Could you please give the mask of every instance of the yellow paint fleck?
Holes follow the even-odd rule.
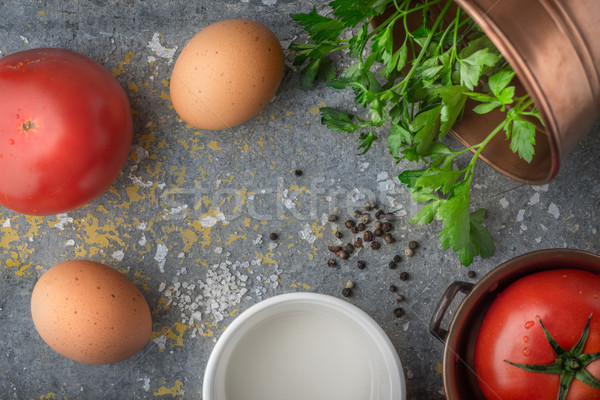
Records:
[[[239,309],[235,308],[237,309],[232,310],[228,315],[231,317],[233,317],[237,312],[238,314]]]
[[[161,93],[159,97],[162,99],[169,100],[170,102],[170,96],[163,90],[161,90]]]
[[[37,14],[40,17],[42,17],[48,14],[47,12],[43,10],[39,10]]]
[[[10,244],[13,242],[21,240],[20,239],[18,232],[14,227],[10,226],[8,227],[2,227],[0,230],[1,234],[2,232],[2,237],[0,241],[0,247],[8,249],[12,249],[11,248]]]
[[[133,82],[129,82],[128,85],[129,90],[130,90],[137,93],[138,91],[139,93],[139,86]]]
[[[259,140],[258,139],[257,143],[261,148],[264,148],[264,138],[262,135]]]
[[[250,227],[251,219],[246,217],[244,219],[244,226],[246,227]]]
[[[308,112],[316,116],[320,113],[320,111],[319,107],[315,106],[311,108]]]
[[[216,151],[221,151],[222,149],[223,148],[219,147],[218,142],[215,140],[211,140],[209,144],[206,146],[209,148]]]
[[[161,80],[161,83],[164,85],[162,86],[168,87],[169,85],[169,81],[166,80],[166,79],[162,79],[164,80]]]
[[[443,367],[441,363],[438,362],[436,366],[436,373],[440,375],[441,375],[443,371]]]
[[[153,331],[151,334],[151,340],[164,336],[171,341],[170,344],[173,347],[177,346],[182,347],[184,346],[183,339],[183,335],[188,327],[184,324],[178,322],[174,324],[173,329],[171,327],[165,326],[159,331]],[[159,351],[164,351],[164,349],[160,349]]]
[[[304,283],[292,283],[290,286],[290,287],[295,288],[301,288],[305,290],[309,290],[313,288],[309,285]]]
[[[183,396],[183,384],[180,380],[176,380],[174,386],[173,386],[169,388],[162,386],[156,390],[153,394],[155,396],[161,396],[170,395],[174,398],[178,396]]]
[[[47,400],[56,399],[56,394],[53,392],[48,392],[47,394],[40,396],[40,399],[43,400]]]
[[[229,245],[234,242],[238,240],[243,239],[245,242],[247,239],[247,235],[245,232],[243,235],[239,235],[233,233],[229,235],[229,237],[226,242],[226,245]]]
[[[326,107],[327,105],[325,101],[321,101],[319,104],[319,107]]]

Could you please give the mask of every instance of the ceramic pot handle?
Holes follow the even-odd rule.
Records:
[[[441,341],[444,343],[449,331],[441,327],[442,320],[448,308],[457,294],[460,292],[467,294],[472,290],[474,284],[460,281],[455,281],[447,288],[439,302],[431,318],[429,326],[430,332]]]

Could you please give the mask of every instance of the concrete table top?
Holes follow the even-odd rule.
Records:
[[[428,332],[429,319],[444,290],[455,280],[475,282],[498,264],[529,251],[550,248],[575,248],[600,254],[600,124],[564,160],[558,175],[549,185],[531,186],[513,181],[479,162],[471,207],[487,208],[486,225],[497,243],[494,257],[477,260],[468,268],[462,267],[456,255],[441,249],[438,241],[439,223],[421,226],[407,224],[418,208],[396,177],[408,164],[395,164],[387,149],[384,129],[368,154],[357,156],[355,136],[330,131],[320,123],[319,106],[352,108],[352,94],[318,85],[306,92],[299,87],[299,74],[287,49],[285,77],[275,98],[255,119],[226,131],[201,131],[188,126],[178,118],[169,101],[169,75],[179,51],[196,32],[213,22],[230,18],[248,18],[264,23],[278,36],[285,50],[293,40],[306,40],[302,29],[291,21],[288,14],[310,11],[314,3],[306,0],[35,1],[29,0],[0,1],[0,56],[35,47],[64,47],[90,56],[111,71],[128,93],[134,116],[134,138],[130,156],[121,175],[108,192],[90,204],[70,213],[45,217],[30,217],[0,208],[0,399],[201,399],[203,371],[217,339],[240,312],[263,299],[288,292],[313,292],[334,295],[358,306],[380,324],[391,339],[403,363],[408,399],[427,400],[444,398],[441,369],[443,344]],[[74,258],[96,259],[120,271],[135,283],[149,303],[153,319],[152,338],[139,354],[116,365],[86,366],[58,355],[41,340],[33,325],[29,305],[33,286],[44,272],[57,263]],[[397,241],[378,250],[361,249],[332,269],[325,264],[330,255],[327,246],[338,243],[334,233],[355,210],[371,200],[396,215],[393,232]],[[412,258],[403,257],[410,240],[420,243]],[[352,296],[343,298],[341,292],[348,280],[356,283]],[[394,270],[387,265],[397,253],[404,258]],[[392,311],[400,305],[406,313],[398,319]],[[333,212],[341,217],[336,223],[326,221]],[[367,268],[357,269],[357,260],[365,260]],[[397,303],[396,294],[404,294],[405,302]],[[400,272],[408,272],[409,280],[400,280]],[[398,293],[389,292],[390,284],[398,286]],[[317,9],[324,9],[326,1],[318,1]],[[203,300],[190,307],[200,294]]]

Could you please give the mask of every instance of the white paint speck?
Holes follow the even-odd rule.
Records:
[[[501,198],[499,201],[499,202],[502,207],[503,208],[507,208],[509,205],[509,201],[505,198]]]
[[[160,273],[164,273],[164,266],[166,262],[166,258],[168,253],[168,248],[163,244],[158,244],[156,252],[154,259],[158,262],[159,266]]]
[[[518,222],[522,222],[524,219],[525,210],[523,209],[521,209],[520,211],[519,209],[516,219]]]
[[[157,344],[160,350],[164,350],[166,345],[167,338],[166,335],[163,335],[153,339],[153,342]]]
[[[262,0],[262,2],[264,5],[271,6],[275,5],[277,2],[277,0]]]
[[[159,57],[168,59],[170,64],[172,61],[177,49],[177,45],[176,47],[170,49],[163,46],[160,42],[161,33],[155,32],[152,38],[149,42],[147,47],[152,51]]]
[[[57,217],[59,221],[54,227],[60,229],[60,230],[64,230],[65,224],[74,222],[73,221],[73,218],[69,217],[67,213],[61,213],[63,214],[58,214]]]
[[[533,188],[535,191],[542,192],[547,192],[549,187],[549,185],[547,184],[540,186],[533,186]]]
[[[125,254],[123,250],[117,250],[112,253],[112,257],[118,261],[122,261],[124,258]]]
[[[3,228],[9,228],[11,226],[11,222],[10,218],[9,218],[5,220],[2,225]]]
[[[539,203],[540,199],[540,194],[541,193],[537,192],[533,194],[528,203],[529,206],[534,205],[538,203]]]
[[[560,216],[560,211],[557,206],[553,203],[551,203],[548,208],[548,213],[549,213],[556,219],[558,219]]]
[[[159,286],[158,291],[162,293],[165,289],[166,288],[166,284],[165,282],[161,282]]]
[[[24,43],[26,45],[30,44],[29,43],[29,42],[27,38],[21,35],[20,38]]]
[[[146,244],[147,240],[146,236],[144,235],[146,234],[142,234],[142,236],[138,241],[138,243],[140,246],[144,246]]]
[[[227,222],[225,216],[222,212],[219,211],[215,216],[209,215],[203,216],[205,217],[199,220],[201,226],[206,227],[213,227],[216,223],[220,221],[224,223],[226,223]]]
[[[363,172],[367,170],[370,164],[368,163],[370,162],[363,162],[359,164],[359,171]]]
[[[147,226],[147,224],[143,222],[141,223],[137,226],[138,231],[139,230],[144,230]]]
[[[75,241],[72,239],[70,239],[66,241],[65,244],[67,246],[73,246],[75,245]]]
[[[223,248],[221,247],[216,247],[214,250],[215,253],[220,254],[223,252]]]
[[[147,393],[150,389],[150,379],[146,377],[142,380],[144,381],[143,388]]]

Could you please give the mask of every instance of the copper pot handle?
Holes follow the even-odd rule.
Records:
[[[441,327],[442,320],[448,308],[457,294],[460,292],[467,294],[471,291],[475,284],[461,281],[455,281],[447,288],[434,311],[429,324],[429,330],[434,336],[442,342],[444,343],[448,334],[448,330]]]

